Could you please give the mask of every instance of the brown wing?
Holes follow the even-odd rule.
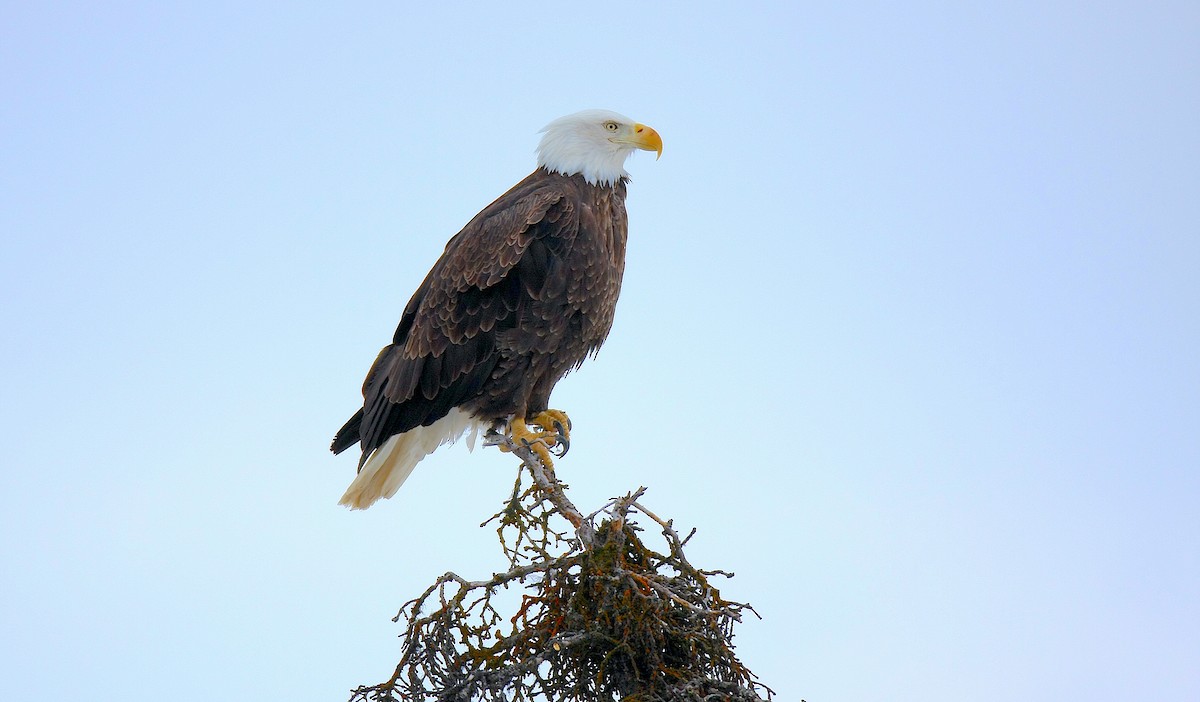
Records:
[[[559,250],[570,245],[578,229],[574,198],[562,188],[562,181],[537,171],[483,210],[452,240],[407,305],[391,344],[382,349],[363,384],[364,406],[336,435],[331,449],[336,453],[360,442],[364,459],[391,436],[439,420],[455,407],[481,392],[500,359],[495,336],[516,326],[522,310],[540,295]]]

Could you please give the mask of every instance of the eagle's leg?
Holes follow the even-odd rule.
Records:
[[[547,470],[553,471],[553,464],[549,448],[557,444],[557,436],[544,431],[532,431],[524,417],[516,416],[509,423],[509,435],[514,443],[525,446],[534,452]]]
[[[560,451],[555,454],[559,457],[565,456],[570,446],[570,430],[572,426],[571,421],[564,411],[553,409],[546,409],[529,420],[531,424],[541,427],[546,434],[554,430],[554,441],[549,446],[559,445]]]

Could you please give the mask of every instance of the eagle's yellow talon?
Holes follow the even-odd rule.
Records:
[[[571,427],[571,421],[564,411],[552,409],[547,409],[530,419],[530,423],[540,426],[545,429],[549,430],[557,425],[560,429],[560,433],[569,434]]]
[[[559,410],[546,410],[528,420],[523,417],[514,417],[509,424],[509,435],[514,442],[531,450],[537,455],[547,469],[554,470],[550,449],[557,446],[562,450],[556,454],[563,457],[569,448],[569,440],[570,420],[565,413]],[[531,426],[536,427],[542,431],[532,431]]]
[[[556,453],[560,458],[567,453],[570,447],[570,437],[571,421],[564,411],[552,409],[546,409],[529,420],[530,424],[542,427],[547,447],[560,446],[560,451]]]

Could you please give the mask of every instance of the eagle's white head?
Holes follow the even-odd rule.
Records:
[[[538,166],[550,171],[569,175],[580,174],[592,185],[611,185],[620,178],[627,176],[622,165],[635,149],[654,151],[661,157],[662,140],[655,130],[612,111],[595,109],[582,111],[556,119],[541,130],[543,135],[538,147]]]

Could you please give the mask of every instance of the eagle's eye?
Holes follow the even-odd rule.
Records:
[[[616,132],[620,126],[614,121],[606,121],[603,126],[606,130],[610,132]]]

